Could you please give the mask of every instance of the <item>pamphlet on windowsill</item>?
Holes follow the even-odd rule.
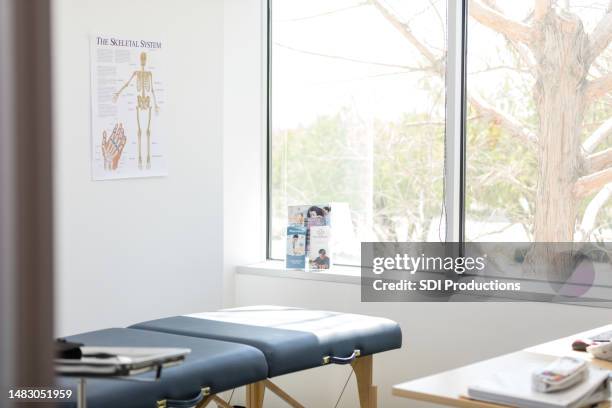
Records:
[[[302,225],[289,225],[287,228],[287,244],[286,265],[287,269],[305,269],[306,263],[306,244],[307,228]]]
[[[331,258],[331,205],[297,205],[288,207],[287,247],[286,260],[286,265],[287,269],[316,270],[326,270],[330,269],[332,265]]]

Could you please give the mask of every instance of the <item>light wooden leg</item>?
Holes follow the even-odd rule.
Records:
[[[293,408],[306,408],[278,386],[269,380],[267,379],[263,380],[266,387],[268,389],[275,394]]]
[[[352,364],[356,376],[359,398],[360,404],[360,408],[377,408],[377,387],[373,385],[373,355],[357,358]]]
[[[258,381],[260,382],[253,383],[246,386],[247,402],[246,401],[247,408],[263,408],[263,404],[265,391],[265,383],[262,381]]]
[[[213,396],[207,396],[198,404],[196,408],[204,408],[209,405],[209,403],[213,400]]]
[[[212,395],[212,400],[216,403],[217,407],[224,408],[233,408],[230,404],[216,395],[214,395],[213,397]]]

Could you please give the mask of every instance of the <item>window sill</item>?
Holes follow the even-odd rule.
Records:
[[[270,260],[263,262],[254,264],[238,266],[236,270],[238,274],[277,278],[317,281],[346,284],[361,285],[361,271],[359,267],[353,266],[334,266],[330,271],[321,271],[313,272],[300,270],[286,269],[284,261],[274,260]],[[595,298],[605,299],[612,298],[610,291],[612,284],[610,273],[603,276],[601,273],[596,275],[600,278],[604,277],[606,283],[603,287],[599,286],[602,283],[600,279],[596,279],[597,285],[590,290],[601,292],[602,290],[606,292],[593,294]],[[612,308],[612,301],[585,301],[583,302],[570,302],[569,305]],[[527,299],[522,302],[529,302]],[[499,301],[504,301],[501,297]]]
[[[360,268],[352,266],[335,266],[331,269],[327,271],[309,271],[286,269],[283,261],[268,260],[264,262],[255,264],[237,267],[237,273],[242,274],[269,277],[275,277],[293,279],[311,280],[361,285],[360,274]]]

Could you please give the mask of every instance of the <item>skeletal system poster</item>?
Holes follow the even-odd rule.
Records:
[[[115,36],[95,35],[91,39],[92,157],[92,176],[94,180],[104,180],[124,178],[161,176],[167,175],[164,143],[168,136],[165,124],[165,85],[163,73],[164,44],[160,41]]]

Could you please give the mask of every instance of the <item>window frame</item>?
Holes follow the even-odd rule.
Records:
[[[265,28],[266,32],[265,41],[266,43],[264,48],[265,52],[266,70],[265,76],[266,76],[265,96],[266,100],[265,114],[266,128],[266,150],[265,177],[266,183],[265,187],[266,191],[265,196],[266,198],[265,209],[266,223],[265,221],[266,231],[265,256],[266,260],[272,260],[272,247],[271,243],[272,237],[272,219],[271,215],[272,207],[272,190],[271,186],[272,180],[272,128],[271,124],[272,120],[272,41],[272,0],[263,0],[266,8],[265,17]]]
[[[447,56],[445,78],[446,84],[445,113],[445,147],[443,187],[443,205],[445,220],[445,242],[465,242],[466,145],[467,139],[466,129],[467,95],[466,91],[467,75],[468,0],[446,0],[447,8]],[[265,46],[266,76],[266,161],[265,165],[266,175],[266,260],[279,260],[272,257],[272,222],[271,211],[272,193],[271,182],[272,160],[272,44],[273,34],[272,30],[273,0],[263,0],[266,8],[265,18],[266,42]]]

